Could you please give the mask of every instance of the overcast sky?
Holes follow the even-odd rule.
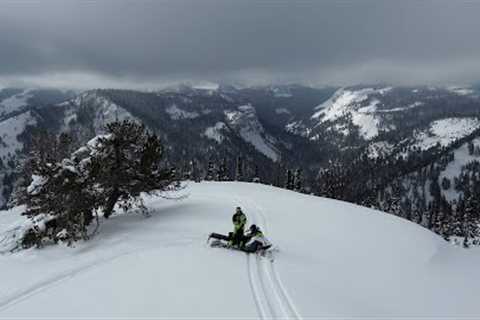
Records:
[[[391,1],[385,0],[373,1],[259,1],[220,0],[130,1],[10,1],[0,0],[0,85],[16,84],[91,87],[153,87],[179,81],[245,82],[254,84],[296,82],[323,85],[342,85],[384,82],[395,84],[456,84],[466,84],[480,81],[480,1],[445,0],[427,1]]]

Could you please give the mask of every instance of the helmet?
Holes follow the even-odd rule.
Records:
[[[240,212],[242,211],[241,208],[241,207],[237,206],[236,209],[237,212],[241,211]]]
[[[253,224],[250,226],[250,230],[253,234],[254,233],[260,230],[255,224]]]

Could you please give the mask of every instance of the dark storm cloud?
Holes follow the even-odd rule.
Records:
[[[330,83],[387,82],[399,83],[422,82],[468,82],[480,79],[480,18],[480,1],[474,1],[287,1],[199,1],[103,1],[0,1],[0,78],[5,82],[18,80],[59,84],[73,82],[94,82],[110,84],[142,84],[191,79],[245,81]]]

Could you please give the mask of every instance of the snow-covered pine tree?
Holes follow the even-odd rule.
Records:
[[[213,161],[209,161],[208,163],[207,172],[204,180],[211,181],[215,180],[215,167]]]
[[[303,176],[302,169],[298,168],[295,170],[294,177],[294,190],[298,192],[302,192],[303,190]]]
[[[94,141],[90,142],[91,153],[90,160],[90,174],[99,191],[100,206],[104,209],[104,217],[108,218],[112,213],[116,204],[125,210],[129,209],[136,203],[143,207],[140,196],[142,192],[149,194],[165,191],[174,191],[180,189],[180,181],[175,177],[174,170],[162,167],[161,163],[163,159],[163,147],[157,135],[147,132],[145,126],[129,120],[125,120],[121,122],[114,122],[107,125],[105,135],[97,137]]]
[[[67,158],[58,160],[67,154],[71,140],[64,135],[57,138],[50,136],[48,145],[42,145],[32,150],[28,163],[32,175],[28,187],[20,189],[15,195],[17,204],[26,204],[25,215],[32,219],[32,226],[22,238],[22,247],[29,247],[33,245],[41,246],[46,239],[56,242],[62,240],[70,244],[78,239],[88,239],[87,227],[93,219],[93,212],[99,207],[96,198],[96,192],[90,179],[85,163]]]
[[[229,181],[230,179],[228,175],[227,168],[227,161],[225,157],[224,157],[220,163],[218,167],[217,174],[217,180],[220,181]]]

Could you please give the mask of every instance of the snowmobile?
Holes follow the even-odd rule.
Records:
[[[236,250],[242,251],[248,253],[259,253],[263,255],[266,251],[272,250],[272,244],[264,237],[259,228],[254,225],[250,226],[250,233],[246,235],[245,234],[244,245],[232,245],[231,242],[233,235],[232,231],[227,235],[215,233],[210,234],[207,241],[211,247],[218,247]],[[213,239],[213,241],[209,240]]]

